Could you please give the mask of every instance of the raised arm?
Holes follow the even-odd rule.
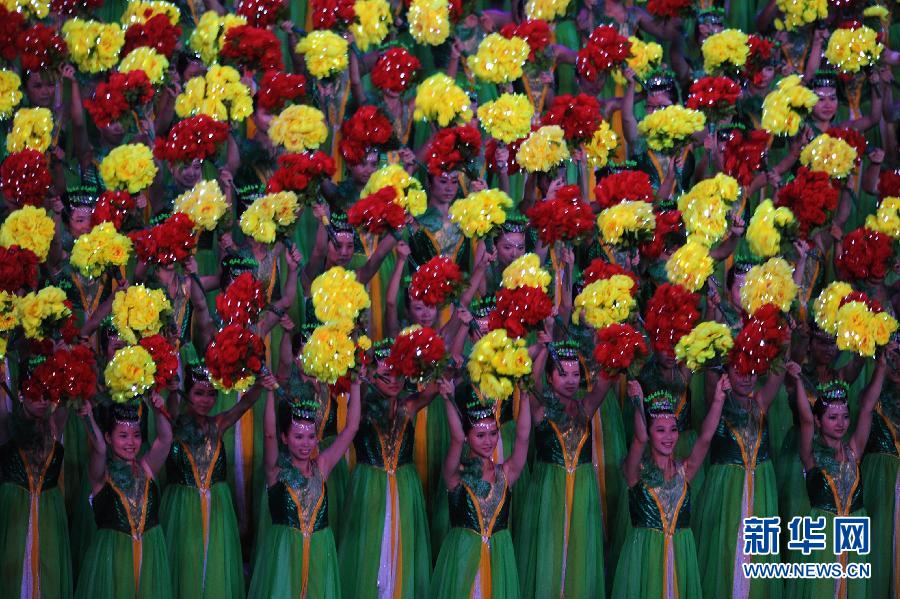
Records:
[[[442,473],[447,489],[451,490],[456,488],[460,483],[459,469],[465,438],[459,413],[451,397],[444,397],[444,404],[447,414],[448,423],[450,434],[450,442],[443,466]]]
[[[389,337],[395,336],[400,330],[399,316],[397,312],[397,305],[400,294],[400,286],[406,261],[410,253],[410,249],[406,242],[397,242],[396,249],[396,262],[387,287],[386,300],[385,329],[385,335]]]
[[[513,484],[519,477],[526,463],[529,446],[529,438],[531,430],[531,400],[526,397],[520,401],[518,418],[516,422],[516,435],[514,448],[512,453],[504,463],[508,483]]]
[[[860,409],[857,420],[857,425],[850,442],[854,455],[861,459],[871,428],[874,408],[880,397],[887,371],[887,354],[890,349],[886,348],[881,351],[876,363],[876,367],[871,380],[861,395],[860,400]]]
[[[279,321],[282,315],[294,305],[297,293],[298,274],[302,260],[302,256],[298,248],[292,245],[285,255],[287,266],[287,275],[284,287],[285,291],[283,296],[271,306],[272,309],[264,312],[259,325],[259,334],[264,337]]]
[[[363,285],[367,285],[379,270],[386,257],[394,248],[398,241],[395,237],[389,235],[382,238],[378,243],[375,250],[362,267],[356,272],[358,281]]]
[[[78,412],[80,417],[85,420],[85,426],[89,443],[89,451],[88,474],[89,480],[92,490],[97,490],[102,484],[106,475],[106,470],[107,446],[104,437],[97,424],[93,414],[93,407],[90,402],[84,401]]]
[[[628,488],[633,487],[640,479],[640,465],[644,451],[649,439],[643,406],[643,391],[639,382],[635,380],[629,380],[627,384],[627,395],[634,405],[634,432],[632,442],[623,463],[623,471]]]
[[[277,382],[273,374],[269,374],[258,376],[255,384],[246,392],[242,394],[240,400],[230,409],[217,415],[216,420],[217,428],[223,432],[231,427],[255,404],[263,390],[274,390],[277,386]]]
[[[606,398],[611,385],[611,381],[601,376],[594,376],[592,372],[587,375],[594,378],[591,391],[586,394],[583,401],[586,413],[590,418],[597,411]]]
[[[197,324],[200,347],[204,348],[208,346],[213,337],[215,328],[201,283],[197,274],[197,265],[195,257],[191,255],[186,262],[186,269],[190,276],[188,283],[189,287],[191,304],[195,312],[194,318]]]
[[[331,470],[350,446],[359,428],[361,407],[360,377],[356,377],[351,383],[346,424],[329,447],[321,453],[318,459],[318,465],[323,477],[327,477]]]
[[[693,478],[703,463],[720,420],[726,394],[730,389],[730,383],[727,375],[722,375],[719,380],[713,396],[713,400],[709,406],[707,414],[703,421],[699,435],[685,465],[685,475],[689,481]]]
[[[277,474],[277,463],[279,452],[277,433],[275,402],[275,394],[273,390],[268,390],[266,396],[266,400],[263,425],[264,433],[264,466],[268,487],[274,482]]]
[[[156,425],[156,436],[150,448],[142,459],[147,468],[155,475],[163,466],[168,456],[173,440],[172,426],[167,416],[163,414],[162,408],[165,404],[164,398],[158,393],[154,391],[151,396],[150,402],[155,413]]]
[[[786,365],[786,369],[794,381],[796,388],[796,405],[799,418],[800,432],[798,440],[798,451],[805,470],[809,470],[815,466],[815,460],[813,456],[812,445],[815,429],[814,418],[804,383],[802,379],[800,366],[795,362],[791,362]]]

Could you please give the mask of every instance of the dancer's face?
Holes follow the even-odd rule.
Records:
[[[554,367],[551,374],[550,380],[551,386],[556,394],[563,398],[570,399],[574,397],[580,387],[581,381],[581,376],[579,362],[572,360],[564,360],[559,363],[559,368]]]
[[[501,266],[507,266],[525,254],[525,236],[523,233],[511,232],[506,232],[499,236],[496,244],[497,252],[497,257]]]
[[[296,460],[309,460],[318,445],[318,441],[315,424],[311,422],[303,421],[292,421],[291,427],[286,433],[282,434],[282,441],[287,448],[291,457]]]
[[[492,418],[485,418],[475,423],[467,435],[467,441],[474,453],[479,457],[483,459],[491,459],[498,442],[499,432],[496,421]]]
[[[850,420],[848,407],[846,403],[836,403],[828,406],[824,414],[815,418],[818,424],[822,435],[831,440],[839,440],[843,438],[849,427]]]
[[[651,417],[648,431],[649,439],[652,447],[655,452],[667,457],[673,455],[679,436],[677,421],[675,416]]]
[[[385,360],[380,360],[377,364],[376,374],[374,384],[379,391],[386,396],[392,398],[398,396],[402,388],[403,382],[392,370]]]
[[[112,451],[115,457],[124,461],[131,462],[136,459],[142,443],[142,437],[139,423],[135,422],[129,422],[123,423],[117,422],[114,426],[111,432],[106,434],[105,438],[108,446]]]
[[[217,397],[216,390],[210,382],[201,380],[196,382],[192,385],[188,395],[188,399],[194,412],[202,416],[207,416],[212,410],[215,405]]]
[[[334,235],[334,239],[329,239],[327,259],[330,265],[346,267],[350,262],[354,253],[354,240],[352,234],[342,232]]]
[[[409,304],[411,318],[414,323],[424,327],[434,327],[437,317],[437,310],[434,306],[430,306],[417,299],[410,299]]]
[[[833,87],[818,87],[813,90],[819,98],[812,110],[814,118],[825,121],[829,121],[833,119],[836,113],[838,106],[837,90]]]
[[[68,221],[69,230],[74,239],[91,231],[91,221],[92,209],[87,207],[74,207],[71,211]]]
[[[51,401],[45,396],[41,396],[36,399],[32,399],[23,395],[22,400],[24,409],[27,415],[38,420],[44,420],[49,416],[51,409]]]

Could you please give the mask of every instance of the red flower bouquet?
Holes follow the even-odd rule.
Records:
[[[134,49],[140,47],[150,47],[170,60],[182,34],[182,28],[172,24],[168,16],[160,13],[153,16],[144,23],[135,23],[129,26],[125,32],[125,42],[120,54],[122,57],[127,56]]]
[[[647,346],[642,334],[628,324],[615,323],[600,329],[597,333],[597,344],[594,351],[594,359],[601,368],[601,376],[608,380],[614,379],[620,374],[628,369],[636,358],[647,355]]]
[[[689,15],[692,11],[693,7],[693,0],[647,0],[646,10],[653,15],[665,19]]]
[[[371,72],[371,81],[374,86],[384,91],[390,91],[399,94],[405,92],[410,86],[421,69],[421,63],[413,54],[401,47],[392,47],[379,56]]]
[[[10,11],[4,6],[0,5],[0,56],[6,60],[11,62],[16,58],[19,52],[18,39],[25,29],[25,19],[21,13],[14,11]]]
[[[297,154],[286,154],[279,157],[278,162],[278,168],[268,181],[267,190],[270,194],[285,191],[291,191],[296,192],[301,203],[310,204],[318,201],[319,188],[322,181],[333,176],[335,172],[335,165],[333,159],[321,150],[309,153]]]
[[[272,31],[245,25],[229,28],[225,36],[224,45],[220,51],[219,56],[224,62],[253,71],[282,70],[284,66],[282,58],[282,49],[279,41]]]
[[[66,60],[67,52],[67,46],[64,40],[57,34],[55,29],[41,23],[37,23],[20,33],[17,42],[17,46],[21,56],[21,67],[27,71],[37,71],[54,72]]]
[[[175,348],[161,335],[153,335],[140,340],[139,345],[145,349],[150,355],[156,366],[156,371],[154,375],[155,387],[157,391],[163,390],[177,375],[179,363]]]
[[[576,61],[576,67],[580,75],[589,81],[594,82],[601,73],[621,64],[630,56],[631,44],[627,38],[619,34],[614,26],[604,25],[596,28],[590,35],[586,44],[578,53]]]
[[[741,92],[740,86],[734,81],[727,77],[716,77],[708,76],[696,80],[691,86],[686,104],[688,108],[704,112],[710,120],[717,121],[722,119],[733,111],[736,102]]]
[[[412,275],[409,289],[410,297],[421,301],[431,307],[442,307],[455,299],[462,290],[462,277],[459,266],[451,259],[441,256],[436,256],[423,265]]]
[[[395,200],[397,193],[395,187],[387,186],[357,201],[347,212],[348,221],[352,226],[361,228],[373,235],[379,236],[390,230],[398,229],[404,224],[406,217],[406,212]]]
[[[900,170],[895,170],[891,171],[882,171],[879,176],[878,191],[879,196],[882,200],[886,197],[896,197],[900,196]]]
[[[863,227],[859,227],[843,238],[842,250],[835,263],[839,276],[844,279],[857,280],[883,279],[887,274],[893,254],[893,240],[889,235]]]
[[[749,34],[747,44],[749,49],[749,53],[744,66],[743,77],[755,85],[762,85],[762,70],[766,64],[770,61],[775,45],[773,41],[765,37],[754,34]]]
[[[848,303],[856,301],[866,304],[870,311],[874,313],[879,313],[884,312],[884,308],[878,301],[871,298],[865,293],[861,291],[853,291],[841,299],[839,306],[843,306]]]
[[[526,212],[532,227],[537,230],[540,241],[546,246],[550,246],[559,241],[570,242],[586,238],[593,233],[595,226],[595,218],[590,206],[580,198],[580,191],[577,185],[569,185],[558,189],[552,198],[537,203]]]
[[[31,374],[21,385],[21,393],[34,401],[45,397],[57,405],[63,402],[76,404],[93,398],[97,391],[97,384],[94,353],[85,345],[76,345],[69,350],[59,349],[48,355],[45,360],[36,366]]]
[[[699,296],[678,285],[664,283],[657,289],[652,298],[648,301],[644,316],[644,325],[654,351],[670,356],[674,356],[674,347],[683,336],[689,333],[700,319],[699,304]]]
[[[14,245],[7,247],[0,246],[0,290],[11,293],[15,293],[23,289],[35,289],[38,281],[38,260],[36,255],[30,250]]]
[[[154,149],[154,155],[157,159],[179,164],[186,164],[196,160],[205,160],[215,155],[221,145],[227,141],[229,132],[229,127],[227,123],[217,121],[208,115],[200,114],[176,123],[169,132],[168,136],[157,138]]]
[[[602,120],[599,102],[593,97],[583,93],[576,96],[565,94],[556,97],[542,119],[541,126],[558,125],[563,129],[565,138],[570,145],[577,146],[590,141]]]
[[[42,153],[30,149],[26,149],[9,155],[0,166],[0,188],[7,199],[18,207],[25,205],[39,207],[43,204],[52,182],[52,178],[48,169],[46,158]]]
[[[664,210],[655,212],[656,218],[656,224],[653,240],[638,247],[642,256],[654,260],[659,258],[662,254],[666,247],[666,242],[673,238],[683,237],[683,225],[681,212],[677,210]]]
[[[500,34],[508,39],[515,37],[523,38],[529,45],[531,51],[528,60],[534,62],[538,56],[549,46],[551,39],[551,31],[548,23],[542,20],[527,20],[518,24],[514,23],[510,23],[501,28]]]
[[[755,176],[764,170],[764,165],[769,141],[771,137],[769,133],[763,130],[754,130],[745,136],[740,130],[734,130],[723,150],[724,172],[733,177],[743,186],[749,185]]]
[[[740,375],[745,376],[764,373],[768,370],[781,351],[783,345],[787,340],[789,333],[787,328],[782,321],[780,308],[773,304],[766,304],[758,309],[746,323],[736,337],[730,355],[730,361]]]
[[[127,73],[112,73],[107,83],[100,83],[97,87],[93,99],[84,101],[84,106],[97,126],[102,128],[107,126],[145,105],[153,99],[154,89],[146,74],[141,69]]]
[[[634,170],[625,170],[602,177],[594,189],[595,199],[601,210],[605,209],[624,201],[638,201],[653,202],[655,194],[648,174],[642,171]]]
[[[429,173],[437,177],[442,173],[449,172],[461,169],[471,173],[474,167],[474,160],[479,156],[481,148],[481,137],[478,129],[471,125],[440,129],[432,139],[427,151],[426,160]]]
[[[489,138],[485,144],[485,162],[487,171],[497,174],[501,171],[496,163],[496,152],[498,148],[498,141],[493,138]],[[505,146],[509,153],[507,168],[507,175],[513,175],[518,173],[522,170],[516,161],[516,155],[521,144],[525,138],[515,141]]]
[[[309,4],[309,8],[312,12],[312,21],[313,29],[344,29],[352,23],[356,16],[354,5],[356,0],[310,0]]]
[[[235,13],[239,16],[243,16],[247,21],[248,25],[261,28],[266,28],[282,20],[287,17],[287,8],[285,0],[243,0]]]
[[[386,361],[394,373],[400,376],[418,380],[432,378],[436,378],[439,373],[446,354],[445,343],[433,328],[421,327],[398,336],[392,345],[390,353]]]
[[[855,164],[859,165],[863,156],[865,155],[867,147],[867,142],[864,136],[858,131],[849,127],[831,127],[826,132],[829,136],[841,139],[853,147],[856,151],[856,157]]]
[[[640,287],[640,282],[637,276],[632,272],[616,264],[608,262],[600,258],[595,258],[589,265],[582,274],[582,281],[585,286],[597,281],[608,279],[616,275],[623,275],[632,278],[635,284],[632,288],[632,296],[636,295],[637,291]]]
[[[293,101],[304,96],[306,89],[306,78],[300,74],[293,74],[272,70],[266,72],[261,80],[259,89],[257,93],[257,103],[259,107],[270,113],[280,112],[287,102]]]
[[[245,387],[262,368],[265,348],[261,338],[256,334],[238,324],[230,324],[218,332],[208,347],[205,354],[205,361],[213,383],[217,387],[228,390],[232,389],[238,386]]]
[[[350,117],[341,124],[341,138],[339,146],[342,156],[348,164],[355,165],[364,161],[369,148],[386,146],[392,137],[393,131],[391,123],[388,119],[377,107],[369,105],[363,105]]]
[[[105,191],[101,195],[94,207],[91,217],[91,226],[93,227],[104,222],[112,222],[117,230],[121,230],[124,220],[130,212],[134,210],[136,206],[134,199],[127,191]]]
[[[786,206],[791,210],[798,222],[798,233],[802,239],[807,239],[813,229],[823,226],[830,221],[830,214],[837,208],[840,192],[825,172],[814,172],[805,167],[801,166],[793,180],[778,191],[775,202],[777,206]]]
[[[257,321],[261,312],[265,308],[267,303],[265,290],[260,282],[254,278],[252,274],[246,272],[239,275],[228,287],[224,292],[216,296],[216,309],[223,323],[227,325],[237,324],[243,327],[249,327]]]
[[[525,286],[512,289],[502,288],[497,292],[495,308],[488,314],[488,325],[490,330],[505,329],[510,336],[518,338],[526,336],[528,332],[542,325],[543,321],[552,314],[553,304],[547,293],[538,287],[529,287]]]
[[[134,244],[135,253],[140,260],[146,262],[152,262],[162,265],[170,265],[184,260],[192,254],[198,240],[194,232],[194,224],[190,217],[183,213],[177,212],[161,223],[150,228],[128,234]]]
[[[94,10],[103,7],[104,0],[50,0],[50,11],[67,17],[74,16],[78,14],[89,14]]]

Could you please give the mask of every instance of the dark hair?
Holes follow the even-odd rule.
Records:
[[[311,424],[316,427],[315,412],[305,406],[300,406],[288,400],[283,399],[278,401],[277,407],[276,422],[278,433],[285,436],[294,422]]]
[[[117,423],[130,422],[139,424],[141,435],[145,440],[147,436],[147,426],[146,411],[140,402],[122,403],[101,403],[93,409],[97,423],[103,433],[111,434]]]

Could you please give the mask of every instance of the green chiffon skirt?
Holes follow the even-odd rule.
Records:
[[[122,599],[128,597],[170,599],[174,598],[165,540],[162,527],[157,526],[145,532],[142,538],[139,575],[136,581],[132,536],[110,529],[98,529],[94,534],[79,577],[75,597],[79,599]]]
[[[280,599],[284,598],[327,599],[339,599],[341,595],[341,584],[334,538],[330,527],[314,532],[309,539],[308,555],[304,556],[304,537],[301,531],[288,526],[274,525],[269,528],[258,553],[258,559],[248,594],[248,599]],[[304,557],[308,565],[305,595],[304,590],[303,571]]]
[[[896,597],[900,594],[900,517],[900,458],[886,453],[872,453],[866,455],[862,461],[861,472],[864,494],[863,498],[866,511],[871,519],[871,552],[869,556],[872,564],[872,577],[869,581],[869,594],[875,599],[886,599]]]
[[[200,493],[197,488],[173,484],[168,485],[163,494],[161,509],[161,521],[168,547],[168,557],[175,597],[182,599],[238,599],[244,597],[244,576],[239,533],[230,490],[226,482],[219,482],[210,488],[208,523],[208,544],[204,549],[204,528]]]
[[[741,466],[716,464],[707,469],[698,507],[694,512],[693,528],[698,548],[698,561],[705,566],[702,573],[703,597],[733,597],[735,589],[749,588],[749,599],[779,599],[782,595],[782,582],[777,579],[745,579],[738,563],[744,556],[738,548],[742,519],[749,517],[778,517],[778,492],[773,464],[770,459],[758,465],[752,478],[752,510],[743,510],[744,501],[749,502],[751,489],[746,484],[747,478],[745,469]],[[745,562],[776,563],[781,560],[777,555],[747,556]],[[737,569],[738,580],[733,579]]]
[[[379,577],[381,555],[390,553],[390,533],[383,553],[382,546],[386,530],[388,496],[391,492],[389,477],[385,470],[364,464],[357,464],[352,473],[345,504],[338,553],[343,592],[354,599],[376,599],[379,595],[379,584],[386,588],[392,584],[397,590],[397,596],[407,599],[419,599],[427,595],[431,571],[430,539],[422,487],[414,464],[401,465],[396,472],[396,500],[388,533],[396,531],[398,543],[397,567],[392,572],[388,567]]]
[[[59,488],[50,489],[42,493],[37,501],[37,521],[32,537],[32,555],[33,563],[23,584],[23,580],[31,512],[31,495],[25,489],[10,483],[0,484],[0,551],[3,559],[0,565],[0,596],[6,598],[32,596],[28,589],[39,588],[41,597],[72,598],[73,584],[68,529],[63,496]],[[36,578],[30,574],[36,570]]]
[[[782,526],[786,527],[792,518],[808,514],[811,508],[806,488],[805,478],[797,444],[796,428],[792,428],[786,433],[779,455],[779,459],[775,462],[776,476],[778,487],[779,509]],[[783,534],[781,538],[783,551],[788,562],[798,562],[792,551],[786,549],[789,538],[788,534]]]
[[[630,599],[639,597],[643,599],[664,599],[668,597],[697,598],[702,596],[696,546],[691,529],[680,529],[668,540],[661,531],[649,528],[631,528],[622,549],[616,571],[612,594],[613,599]],[[675,576],[673,581],[666,573],[670,572]],[[672,555],[670,565],[667,550]]]
[[[603,528],[597,480],[592,464],[582,464],[575,469],[571,509],[569,513],[568,542],[564,539],[566,532],[566,471],[563,467],[538,461],[534,467],[527,500],[523,509],[517,543],[517,561],[520,574],[521,598],[538,599],[563,597],[569,599],[592,599],[605,597]]]
[[[482,539],[480,535],[472,530],[464,528],[453,528],[448,534],[442,547],[432,579],[429,597],[433,599],[452,599],[472,597],[477,582],[482,593],[486,593],[486,581],[481,578],[480,571]],[[492,535],[489,541],[490,569],[490,595],[481,594],[483,599],[517,599],[519,595],[519,582],[512,539],[509,531],[504,529]]]

